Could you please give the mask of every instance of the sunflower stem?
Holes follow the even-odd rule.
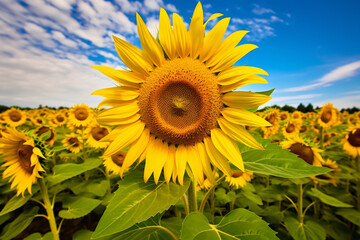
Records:
[[[45,184],[43,179],[39,177],[38,182],[40,189],[41,194],[43,199],[44,205],[46,210],[49,223],[51,231],[53,235],[53,239],[55,240],[59,240],[59,232],[56,225],[56,220],[54,214],[53,208],[51,203],[49,199],[48,190],[46,185]]]
[[[298,210],[297,208],[298,212],[298,220],[301,226],[303,223],[303,216],[304,218],[303,213],[303,189],[302,184],[298,184]]]
[[[319,210],[320,206],[318,202],[316,201],[315,200],[314,211],[314,218],[317,219],[319,218],[319,212],[320,212]],[[317,189],[318,189],[318,183],[314,183],[314,188]]]
[[[197,201],[196,184],[197,184],[195,179],[192,179],[192,180],[189,187],[188,192],[188,197],[189,209],[189,213],[193,212],[197,212],[198,210]]]
[[[319,133],[319,139],[320,145],[320,149],[323,149],[324,139],[324,131],[323,127],[320,126]]]

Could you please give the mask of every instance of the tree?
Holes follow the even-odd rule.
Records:
[[[304,113],[306,111],[306,107],[301,103],[300,103],[297,108],[297,110]]]

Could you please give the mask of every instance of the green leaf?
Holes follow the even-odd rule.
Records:
[[[337,199],[322,192],[317,189],[313,188],[308,192],[309,194],[321,200],[321,202],[322,202],[331,206],[338,207],[353,207],[352,205],[345,203]]]
[[[188,178],[185,179],[183,186],[177,184],[171,183],[168,184],[162,181],[161,181],[156,185],[152,180],[145,184],[143,178],[143,171],[134,171],[127,175],[123,180],[119,182],[119,187],[106,209],[96,228],[92,238],[98,238],[120,232],[159,213],[167,210],[170,206],[175,204],[188,188],[190,183]]]
[[[250,191],[242,191],[241,194],[242,195],[246,198],[252,202],[256,203],[258,205],[263,205],[263,203],[262,198],[258,195]]]
[[[109,186],[109,181],[107,180],[103,180],[99,182],[98,180],[90,180],[92,181],[82,182],[81,183],[71,186],[70,185],[71,190],[77,195],[84,192],[88,192],[100,197],[104,196]]]
[[[87,171],[98,167],[102,163],[102,159],[94,158],[90,158],[85,161],[85,162],[80,164],[70,163],[60,164],[55,166],[53,170],[54,170],[54,174],[47,177],[48,181],[49,181],[50,185],[54,185],[63,181],[67,179],[71,178]]]
[[[241,151],[246,171],[253,171],[253,172],[267,175],[271,175],[286,178],[299,178],[306,177],[323,174],[327,172],[331,171],[331,169],[322,167],[317,167],[310,165],[301,159],[296,156],[295,154],[291,153],[287,149],[283,149],[278,145],[271,143],[269,140],[254,136],[259,143],[266,149],[263,150],[253,149],[239,143],[240,152]]]
[[[353,209],[340,209],[340,210],[336,212],[336,214],[341,216],[348,220],[349,221],[359,226],[360,226],[360,214],[359,210]]]
[[[84,197],[68,197],[70,198],[66,198],[63,204],[64,209],[65,208],[69,208],[66,210],[62,210],[58,213],[61,218],[70,219],[79,218],[84,216],[88,214],[98,206],[102,201],[100,200]]]
[[[302,225],[296,218],[292,217],[286,217],[284,221],[285,226],[288,231],[292,237],[296,240],[325,240],[326,236],[326,233],[323,227],[314,221],[311,220],[305,221]]]
[[[51,232],[46,233],[43,237],[40,233],[34,233],[30,235],[23,239],[26,240],[53,240],[53,236]]]
[[[23,206],[31,197],[31,195],[26,195],[25,197],[19,196],[14,195],[6,204],[0,213],[0,216],[2,216],[19,208]]]
[[[271,229],[266,222],[254,213],[248,210],[239,208],[230,212],[216,225],[209,224],[208,219],[203,215],[199,213],[191,213],[184,220],[181,232],[181,240],[200,240],[204,239],[211,240],[220,240],[243,239],[278,239],[276,236],[276,232]]]
[[[56,146],[52,148],[52,151],[57,152],[67,149],[71,146],[70,145],[68,146]]]
[[[1,237],[0,235],[0,239],[5,240],[12,239],[15,237],[28,227],[31,223],[37,213],[38,213],[39,207],[34,207],[34,208],[27,210],[26,210],[20,214],[17,218],[6,226],[3,231]]]
[[[219,202],[219,204],[223,205],[227,203],[231,202],[236,199],[236,193],[233,191],[225,192],[227,191],[223,188],[220,187],[216,189],[215,194],[217,202]]]

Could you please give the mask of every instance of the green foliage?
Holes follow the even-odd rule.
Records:
[[[292,217],[286,217],[284,221],[285,226],[288,231],[292,237],[296,240],[325,240],[326,236],[326,233],[324,229],[321,225],[316,222],[312,220],[305,221],[305,222],[301,224],[296,218]]]
[[[102,159],[96,158],[89,158],[83,163],[79,164],[71,163],[67,163],[56,165],[53,170],[55,174],[47,176],[47,180],[49,181],[50,185],[54,185],[85,172],[98,167],[102,162]]]
[[[265,149],[263,150],[253,149],[244,145],[239,144],[240,151],[241,151],[246,171],[251,171],[262,174],[269,175],[286,178],[299,178],[323,174],[330,171],[330,168],[317,167],[310,165],[301,159],[296,156],[295,154],[291,153],[287,149],[283,149],[278,145],[271,143],[269,140],[256,137],[256,139]]]
[[[8,240],[12,239],[22,232],[24,229],[28,227],[35,217],[36,214],[38,213],[39,207],[34,207],[34,208],[23,211],[17,218],[4,227],[4,228],[0,237],[0,239],[4,240]]]
[[[141,222],[158,213],[168,209],[170,206],[175,204],[188,188],[190,182],[188,178],[185,179],[183,187],[182,185],[172,183],[160,182],[157,185],[151,181],[144,183],[142,171],[134,171],[127,175],[123,180],[119,182],[119,187],[111,200],[98,224],[92,237],[95,239],[123,231],[137,223]]]
[[[353,209],[341,209],[337,211],[336,210],[336,214],[341,216],[347,220],[359,226],[360,226],[360,215],[359,210]]]
[[[200,240],[204,239],[211,240],[250,239],[278,239],[276,236],[276,232],[271,229],[265,221],[251,211],[244,209],[237,209],[230,212],[216,225],[209,224],[208,219],[203,215],[199,213],[190,213],[185,219],[181,231],[181,240]]]
[[[69,208],[66,210],[61,210],[58,215],[62,218],[69,219],[79,218],[84,216],[88,214],[98,206],[101,202],[101,200],[94,199],[85,197],[69,197],[71,198],[66,198],[63,204],[64,209],[65,208]]]
[[[46,233],[43,237],[40,233],[34,233],[30,235],[23,239],[26,240],[53,240],[53,236],[51,232]]]
[[[26,195],[25,197],[19,196],[14,195],[6,204],[0,213],[0,216],[2,216],[19,208],[23,206],[31,197],[31,195]]]
[[[345,203],[339,200],[334,197],[328,195],[318,190],[319,189],[312,188],[308,193],[322,201],[322,202],[331,206],[338,207],[353,207],[352,205]]]

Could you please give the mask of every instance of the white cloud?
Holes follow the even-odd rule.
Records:
[[[309,90],[315,89],[319,87],[324,87],[331,86],[334,82],[345,79],[357,75],[360,68],[360,61],[355,61],[355,62],[344,65],[337,68],[333,70],[319,79],[314,81],[314,83],[307,85],[289,88],[284,89],[280,89],[279,91],[284,92],[295,92]]]
[[[122,11],[126,13],[133,13],[139,11],[141,9],[142,5],[141,3],[137,1],[133,1],[131,2],[127,0],[116,0],[116,1],[120,6]]]
[[[150,11],[159,11],[160,8],[163,8],[172,12],[178,12],[177,8],[172,4],[164,4],[163,0],[144,0],[144,7],[146,8],[142,9],[143,14],[144,13],[146,13]]]
[[[148,28],[151,34],[155,37],[157,36],[159,25],[159,19],[157,17],[151,16],[153,17],[146,18],[146,25]]]
[[[254,4],[254,10],[253,8],[252,12],[257,15],[261,15],[269,13],[273,13],[273,14],[275,13],[272,9],[264,8],[257,4]]]
[[[356,94],[356,95],[349,96],[337,98],[330,98],[320,101],[316,102],[315,101],[313,105],[315,106],[319,106],[320,107],[330,102],[333,103],[334,107],[339,108],[337,109],[348,108],[356,107],[360,106],[360,94]]]
[[[273,105],[273,104],[277,104],[281,103],[282,104],[286,104],[290,101],[297,100],[295,101],[304,100],[309,100],[320,96],[323,94],[306,94],[308,95],[303,95],[289,96],[273,97],[268,103],[268,104]]]

